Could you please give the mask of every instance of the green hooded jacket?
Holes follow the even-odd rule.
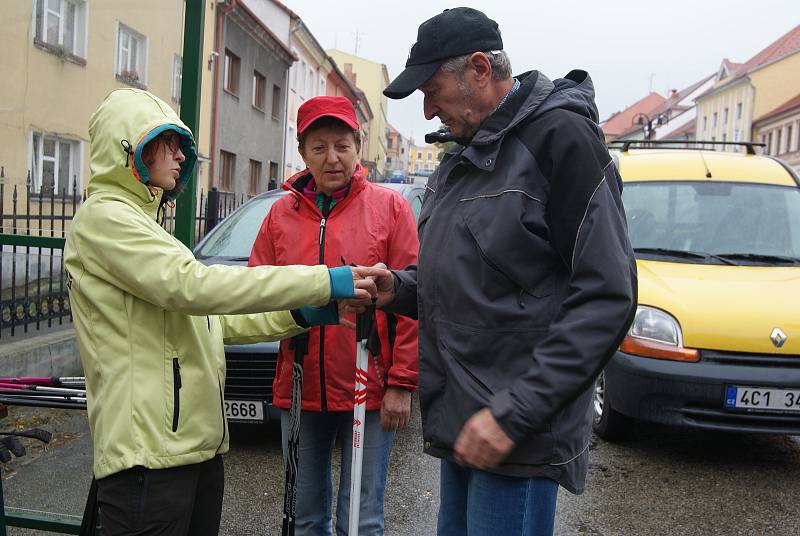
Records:
[[[196,260],[191,252],[156,222],[161,195],[153,195],[143,183],[150,179],[140,154],[144,145],[162,130],[173,129],[182,135],[181,147],[187,158],[181,165],[181,182],[188,180],[196,155],[192,134],[168,105],[150,93],[135,89],[119,89],[110,93],[90,119],[91,158],[88,197],[77,212],[70,227],[64,253],[73,318],[86,379],[89,422],[93,441],[95,478],[102,478],[134,466],[164,468],[203,462],[229,449],[223,398],[225,375],[224,343],[239,344],[287,338],[303,331],[294,321],[287,309],[328,304],[331,290],[328,269],[323,266],[256,267],[206,266]]]

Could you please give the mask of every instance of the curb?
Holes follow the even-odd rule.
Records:
[[[18,341],[3,344],[0,350],[0,365],[3,371],[3,375],[10,376],[83,376],[83,371],[76,341],[74,327],[56,332],[41,335]]]

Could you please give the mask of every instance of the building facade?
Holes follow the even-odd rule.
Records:
[[[664,97],[656,92],[652,92],[623,110],[613,114],[607,119],[599,124],[604,133],[606,143],[618,139],[628,138],[627,133],[634,133],[642,127],[641,119],[644,117],[650,116],[654,110],[661,106],[666,100]]]
[[[387,176],[396,171],[408,172],[409,152],[411,145],[410,140],[404,136],[391,125],[387,125],[386,136],[386,172]]]
[[[439,162],[438,155],[440,151],[440,146],[433,144],[427,144],[420,146],[411,146],[409,150],[408,168],[407,169],[409,175],[428,175],[435,170]]]
[[[216,73],[212,122],[212,163],[213,177],[211,185],[220,191],[240,195],[254,195],[277,185],[282,175],[286,126],[285,98],[289,68],[296,58],[277,36],[243,3],[227,3],[218,7]]]
[[[329,57],[328,59],[331,69],[327,81],[327,91],[329,96],[342,96],[348,99],[353,105],[355,109],[360,128],[361,144],[361,149],[359,153],[359,159],[364,162],[369,160],[369,155],[370,127],[373,116],[372,110],[366,97],[362,91],[343,73],[333,59]],[[375,177],[367,177],[374,181]]]
[[[369,153],[369,159],[361,162],[366,166],[373,165],[378,177],[386,177],[386,138],[388,99],[382,92],[389,83],[388,71],[384,64],[373,62],[360,57],[337,50],[327,50],[329,54],[348,78],[363,91],[367,98],[373,114],[373,118],[370,126]]]
[[[780,106],[756,119],[753,123],[754,140],[765,144],[764,153],[778,157],[786,162],[800,174],[800,93]]]
[[[122,87],[143,88],[155,94],[179,111],[180,105],[183,42],[181,29],[184,21],[184,0],[144,0],[133,4],[119,0],[107,0],[102,3],[83,0],[31,0],[10,2],[4,5],[3,30],[0,34],[0,72],[7,74],[0,88],[0,163],[3,168],[7,205],[14,185],[25,188],[29,172],[32,192],[58,198],[85,190],[89,172],[88,122],[91,114],[111,90]],[[205,152],[201,133],[199,150],[201,157],[200,173],[207,172],[202,164]],[[206,98],[200,100],[207,113],[210,100]],[[206,16],[206,29],[213,23],[212,17]],[[212,11],[214,2],[209,1],[206,8]],[[204,71],[203,83],[208,79]]]
[[[697,139],[716,141],[754,141],[753,120],[762,116],[784,104],[795,95],[800,84],[800,24],[742,64],[736,64],[724,59],[716,76],[714,86],[697,98]]]

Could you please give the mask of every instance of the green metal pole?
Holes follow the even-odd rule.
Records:
[[[180,118],[192,131],[197,142],[199,131],[202,57],[203,53],[203,37],[205,10],[205,0],[185,0],[184,37]],[[177,206],[175,228],[175,236],[190,249],[194,247],[195,237],[196,197],[197,179],[197,167],[194,172],[184,192],[177,200]]]

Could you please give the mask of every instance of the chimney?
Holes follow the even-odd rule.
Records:
[[[355,85],[357,85],[356,80],[356,73],[353,72],[352,67],[352,63],[345,63],[344,66],[344,73],[347,79],[353,83]]]

